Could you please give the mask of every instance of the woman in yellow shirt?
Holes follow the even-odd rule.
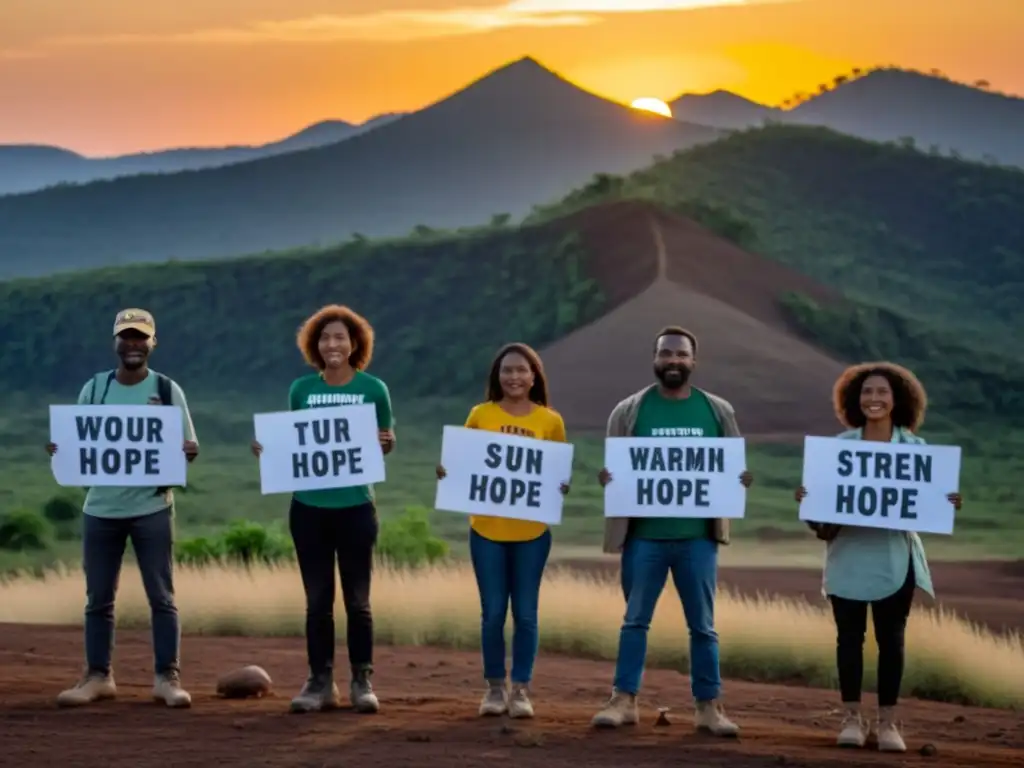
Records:
[[[507,712],[510,717],[533,717],[533,709],[528,693],[539,641],[538,623],[539,591],[552,540],[549,527],[542,523],[488,516],[470,516],[470,551],[481,601],[481,645],[487,690],[479,709],[480,715],[499,715]],[[533,349],[523,343],[512,343],[500,348],[490,368],[485,401],[472,409],[465,423],[466,427],[518,435],[539,439],[566,442],[566,434],[562,416],[548,406],[547,381],[540,358]],[[510,601],[514,625],[512,647],[511,692],[507,692],[504,629]],[[445,477],[444,467],[437,466],[438,479]],[[563,483],[561,490],[567,494],[569,485]]]

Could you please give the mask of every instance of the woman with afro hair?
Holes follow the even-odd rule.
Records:
[[[299,694],[291,702],[291,712],[308,712],[338,707],[340,694],[334,679],[335,632],[335,568],[339,571],[344,607],[347,618],[347,648],[351,672],[349,699],[356,712],[376,713],[380,705],[370,681],[373,669],[373,625],[370,601],[371,573],[379,527],[372,485],[294,492],[290,505],[289,524],[306,598],[306,640],[309,675]],[[288,406],[292,411],[349,404],[373,404],[376,411],[379,441],[385,455],[395,448],[394,420],[389,390],[382,380],[366,372],[374,350],[374,330],[367,320],[346,306],[327,305],[308,317],[297,333],[297,345],[305,361],[314,371],[291,382]],[[263,447],[254,440],[252,450],[258,458]]]
[[[861,713],[860,703],[863,672],[863,648],[870,605],[878,652],[877,677],[878,714],[876,724],[878,748],[882,751],[903,752],[906,748],[894,715],[903,675],[905,631],[916,587],[935,597],[922,541],[917,533],[874,528],[807,523],[820,539],[826,542],[823,590],[830,601],[837,630],[837,662],[844,716],[837,744],[848,747],[864,747],[870,728]],[[926,442],[915,433],[923,422],[928,400],[923,386],[911,371],[890,362],[871,362],[850,367],[840,375],[833,388],[833,404],[838,420],[848,429],[837,436],[844,439],[920,444]],[[960,495],[952,492],[947,498],[957,511],[961,505]],[[795,493],[798,504],[807,496],[806,489],[800,486]]]

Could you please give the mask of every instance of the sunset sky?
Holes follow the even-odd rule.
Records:
[[[261,143],[283,137],[325,117],[359,122],[378,113],[421,108],[509,60],[529,54],[588,90],[625,103],[644,95],[670,100],[685,91],[704,92],[721,87],[773,105],[800,90],[810,90],[853,67],[886,64],[943,71],[957,80],[987,79],[995,89],[1024,96],[1024,0],[167,0],[0,0],[0,143],[56,144],[93,156],[180,146]]]

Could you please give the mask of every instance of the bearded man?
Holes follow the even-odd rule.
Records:
[[[604,552],[621,554],[622,585],[627,607],[621,629],[612,696],[604,708],[591,721],[595,727],[615,727],[638,722],[637,700],[646,657],[648,630],[659,598],[671,572],[690,633],[690,686],[696,703],[695,728],[720,736],[737,736],[739,729],[725,714],[719,702],[721,686],[718,640],[714,625],[718,546],[729,542],[728,520],[691,518],[606,517]],[[607,427],[608,437],[711,438],[740,436],[734,410],[729,401],[691,385],[690,380],[696,365],[698,343],[695,334],[676,326],[661,329],[654,341],[654,373],[657,381],[624,399],[612,410]],[[606,468],[597,475],[602,487],[613,480]],[[742,472],[738,481],[748,488],[753,479],[749,471]]]

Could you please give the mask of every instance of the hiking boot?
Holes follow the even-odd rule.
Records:
[[[724,710],[717,701],[708,701],[706,702],[697,702],[694,720],[696,729],[720,737],[736,737],[739,732],[739,727],[724,714]]]
[[[73,687],[61,692],[57,698],[57,706],[66,707],[81,706],[95,702],[105,700],[114,699],[116,695],[116,686],[112,675],[98,672],[86,672]]]
[[[888,752],[906,752],[906,746],[899,730],[895,717],[894,709],[890,707],[879,708],[876,734],[879,751]]]
[[[844,747],[860,748],[865,745],[869,730],[866,723],[861,714],[859,706],[847,705],[837,740],[837,746]]]
[[[639,719],[637,696],[613,689],[613,693],[606,705],[593,717],[591,722],[592,726],[599,728],[614,728],[623,725],[635,725]]]
[[[187,708],[191,706],[191,695],[182,688],[179,674],[175,672],[155,676],[152,694],[155,701],[163,701],[169,708]]]
[[[317,675],[310,675],[307,679],[300,692],[290,703],[290,711],[294,713],[303,713],[337,708],[341,694],[330,673],[322,673]]]
[[[367,670],[358,670],[353,672],[353,677],[350,684],[350,701],[355,711],[361,713],[375,713],[379,711],[379,701],[373,689],[370,679],[371,673]]]
[[[505,682],[504,680],[488,680],[488,687],[481,702],[478,712],[480,716],[499,716],[506,713],[508,706]]]
[[[508,707],[508,713],[510,718],[532,718],[534,715],[534,710],[528,695],[528,689],[526,685],[518,684],[514,684],[509,698]]]

